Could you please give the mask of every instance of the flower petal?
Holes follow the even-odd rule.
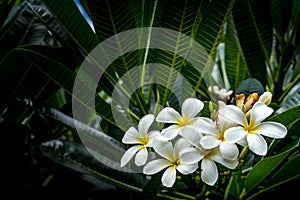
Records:
[[[287,130],[285,126],[279,123],[275,122],[263,122],[257,126],[257,130],[256,133],[269,137],[278,139],[279,138],[284,138],[286,135],[287,134]]]
[[[198,163],[193,163],[195,164],[187,164],[189,165],[185,164],[181,164],[176,167],[176,168],[180,173],[184,174],[188,174],[192,173],[196,171],[198,167]]]
[[[131,147],[130,147],[123,155],[121,159],[121,167],[125,166],[132,158],[141,147],[141,145],[136,145]]]
[[[174,184],[176,180],[176,170],[175,166],[170,166],[172,167],[167,168],[163,174],[162,178],[161,179],[162,182],[164,186],[168,187],[172,187]]]
[[[148,158],[148,152],[146,148],[143,148],[139,150],[136,155],[135,160],[135,164],[138,166],[140,166],[145,164]]]
[[[155,159],[157,160],[153,160],[146,164],[143,169],[143,173],[147,175],[152,175],[159,172],[165,168],[169,166],[170,166],[171,162],[165,159]]]
[[[125,133],[122,139],[122,142],[126,144],[139,144],[140,142],[140,135],[137,130],[133,127],[130,127]]]
[[[247,123],[247,119],[245,115],[241,110],[241,109],[236,106],[232,105],[228,105],[219,109],[218,114],[218,118],[226,118],[224,119],[218,119],[221,120],[230,120],[238,124],[243,125],[246,123]]]
[[[195,129],[189,126],[186,127],[183,127],[182,130],[182,136],[189,141],[189,143],[195,146],[196,147],[200,148],[200,144],[199,142],[202,136],[203,135],[195,131]]]
[[[261,135],[257,134],[253,133],[255,134],[248,134],[247,136],[247,140],[249,147],[250,150],[254,153],[258,155],[262,156],[266,155],[267,151],[267,144],[265,140]]]
[[[238,147],[234,144],[226,142],[222,142],[219,147],[220,147],[220,151],[223,158],[224,157],[226,159],[233,160],[237,158],[239,154],[239,152]]]
[[[258,124],[264,120],[273,113],[273,109],[269,107],[265,104],[261,102],[256,102],[258,103],[255,103],[251,111],[250,116],[250,121],[252,121],[255,123],[253,124]]]
[[[173,146],[171,142],[159,142],[154,146],[153,147],[156,152],[157,153],[161,156],[168,160],[173,161],[174,161],[173,152]]]
[[[203,182],[211,186],[212,186],[217,182],[218,176],[218,170],[216,164],[211,160],[207,159],[203,159],[201,162],[201,178]]]
[[[269,105],[271,103],[272,99],[272,93],[268,91],[265,92],[259,97],[258,102],[262,102],[266,104],[267,105]]]
[[[201,132],[205,134],[208,134],[217,135],[219,131],[218,130],[216,127],[216,125],[214,121],[208,118],[200,117],[196,120],[198,121],[195,123],[196,128]]]
[[[163,136],[162,139],[166,140],[166,141],[174,139],[181,131],[181,128],[177,128],[179,127],[176,125],[172,125],[166,128],[161,131],[161,135]]]
[[[200,141],[200,143],[204,149],[211,149],[216,147],[222,142],[215,136],[209,135],[205,135],[207,136],[202,137]]]
[[[204,105],[204,104],[201,100],[194,98],[188,98],[186,99],[185,99],[182,105],[181,113],[183,117],[188,117],[189,119],[193,118],[203,109]]]
[[[195,148],[188,148],[182,155],[181,153],[180,161],[181,163],[186,164],[191,164],[198,163],[204,156],[205,155],[201,155],[199,150]]]
[[[241,128],[240,126],[238,127],[234,127],[227,129],[224,133],[224,137],[226,141],[233,143],[235,143],[239,141],[244,138],[247,134],[246,130],[245,132],[242,126]]]
[[[183,152],[189,147],[190,147],[191,144],[184,138],[179,138],[176,142],[174,146],[173,153],[174,151],[174,158],[179,158],[181,152]]]
[[[147,137],[148,130],[151,125],[153,122],[155,117],[153,116],[155,115],[149,114],[146,115],[140,119],[138,126],[138,130],[139,132],[143,137]]]
[[[233,169],[237,167],[238,163],[238,159],[232,159],[234,160],[225,159],[224,156],[223,158],[219,149],[214,149],[209,155],[211,159],[218,163],[219,163],[226,167],[230,169]]]
[[[156,121],[166,123],[175,123],[177,124],[179,119],[183,118],[182,117],[176,110],[170,107],[165,107],[167,108],[163,108],[158,114],[156,118]]]

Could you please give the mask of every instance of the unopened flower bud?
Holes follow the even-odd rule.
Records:
[[[272,97],[272,93],[268,91],[264,92],[259,98],[258,101],[261,102],[266,103],[264,104],[269,105],[271,103]]]

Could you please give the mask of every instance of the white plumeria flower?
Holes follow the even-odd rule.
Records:
[[[260,102],[256,102],[250,112],[250,116],[249,123],[245,114],[237,107],[233,105],[228,105],[224,108],[223,117],[227,118],[239,124],[239,126],[230,128],[225,131],[224,136],[227,141],[233,142],[237,142],[245,138],[246,138],[249,148],[253,152],[258,155],[264,156],[267,152],[267,144],[263,136],[265,136],[276,139],[280,138],[284,138],[287,133],[287,130],[285,126],[279,123],[275,122],[261,122],[268,117],[273,113],[273,109],[269,107],[264,103]]]
[[[138,144],[129,148],[124,154],[121,159],[121,167],[125,166],[133,157],[135,154],[135,164],[138,166],[144,165],[147,161],[148,157],[148,152],[147,147],[152,147],[155,142],[155,139],[158,134],[159,136],[159,131],[154,130],[148,133],[148,131],[155,118],[153,114],[148,114],[141,118],[138,125],[138,129],[137,131],[135,127],[130,127],[126,132],[122,139],[122,142],[126,144]]]
[[[228,90],[228,91],[224,88],[220,88],[216,85],[212,86],[209,86],[208,89],[209,92],[214,94],[218,96],[221,100],[226,100],[224,101],[228,100],[228,99],[233,92],[232,90]]]
[[[209,149],[205,149],[200,143],[200,141],[203,136],[199,133],[195,133],[193,129],[192,129],[188,127],[184,129],[188,129],[190,130],[186,130],[186,139],[194,146],[187,149],[183,153],[181,156],[181,162],[185,164],[190,164],[197,163],[201,161],[201,180],[205,183],[212,186],[213,185],[217,182],[218,178],[218,170],[217,166],[215,162],[219,163],[226,167],[230,169],[235,169],[238,164],[238,160],[237,158],[232,160],[227,159],[223,157],[219,149],[220,148]]]
[[[236,125],[236,124],[218,115],[217,120],[216,122],[208,118],[200,118],[198,121],[199,125],[199,129],[201,129],[201,132],[205,134],[200,140],[200,143],[204,149],[212,149],[218,147],[219,147],[221,155],[225,158],[231,160],[233,160],[237,158],[239,153],[238,147],[235,143],[229,142],[224,138],[224,134],[225,130]]]
[[[184,150],[191,145],[183,138],[179,138],[176,142],[173,149],[173,146],[171,142],[164,142],[160,145],[154,146],[155,151],[163,158],[156,159],[149,162],[145,165],[143,169],[143,173],[147,175],[152,175],[159,172],[164,169],[167,168],[163,174],[161,180],[163,185],[167,187],[172,187],[174,184],[176,180],[176,170],[185,175],[191,173],[195,172],[198,167],[198,163],[188,164],[182,164],[181,161],[181,155]]]
[[[192,126],[196,121],[197,119],[195,116],[203,109],[204,105],[204,104],[201,100],[194,98],[188,98],[183,102],[180,115],[174,108],[168,107],[162,109],[158,114],[156,118],[156,121],[164,123],[169,123],[174,124],[167,127],[168,128],[162,130],[161,134],[162,134],[164,139],[167,140],[171,140],[175,138],[178,134],[182,135],[182,127],[188,126]]]

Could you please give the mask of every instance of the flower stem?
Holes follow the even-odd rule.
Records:
[[[203,185],[201,192],[195,196],[195,200],[199,199],[203,199],[203,195],[204,196],[206,192],[207,186],[208,185],[204,184]]]

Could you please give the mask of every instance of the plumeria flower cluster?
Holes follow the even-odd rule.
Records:
[[[218,109],[213,117],[200,117],[200,113],[204,106],[203,102],[196,98],[188,98],[183,102],[180,113],[171,107],[165,107],[155,116],[149,113],[140,119],[137,129],[133,127],[129,128],[121,141],[126,144],[132,145],[124,154],[121,160],[121,167],[127,165],[131,159],[135,158],[134,163],[138,166],[143,166],[143,173],[147,175],[152,175],[164,170],[161,180],[163,185],[167,187],[172,187],[176,181],[177,173],[184,175],[193,173],[199,170],[202,181],[211,186],[217,182],[218,178],[218,166],[221,165],[229,169],[234,169],[238,166],[240,153],[239,146],[246,147],[255,154],[262,156],[266,155],[268,147],[264,137],[277,139],[285,137],[287,130],[285,126],[279,123],[265,120],[273,113],[273,109],[269,106],[272,96],[271,92],[265,92],[260,96],[256,93],[251,94],[246,99],[244,94],[236,95],[236,100],[235,105],[229,105],[220,101],[218,104]],[[165,124],[163,130],[151,130],[151,126],[154,121]],[[154,152],[156,156],[148,156]]]

